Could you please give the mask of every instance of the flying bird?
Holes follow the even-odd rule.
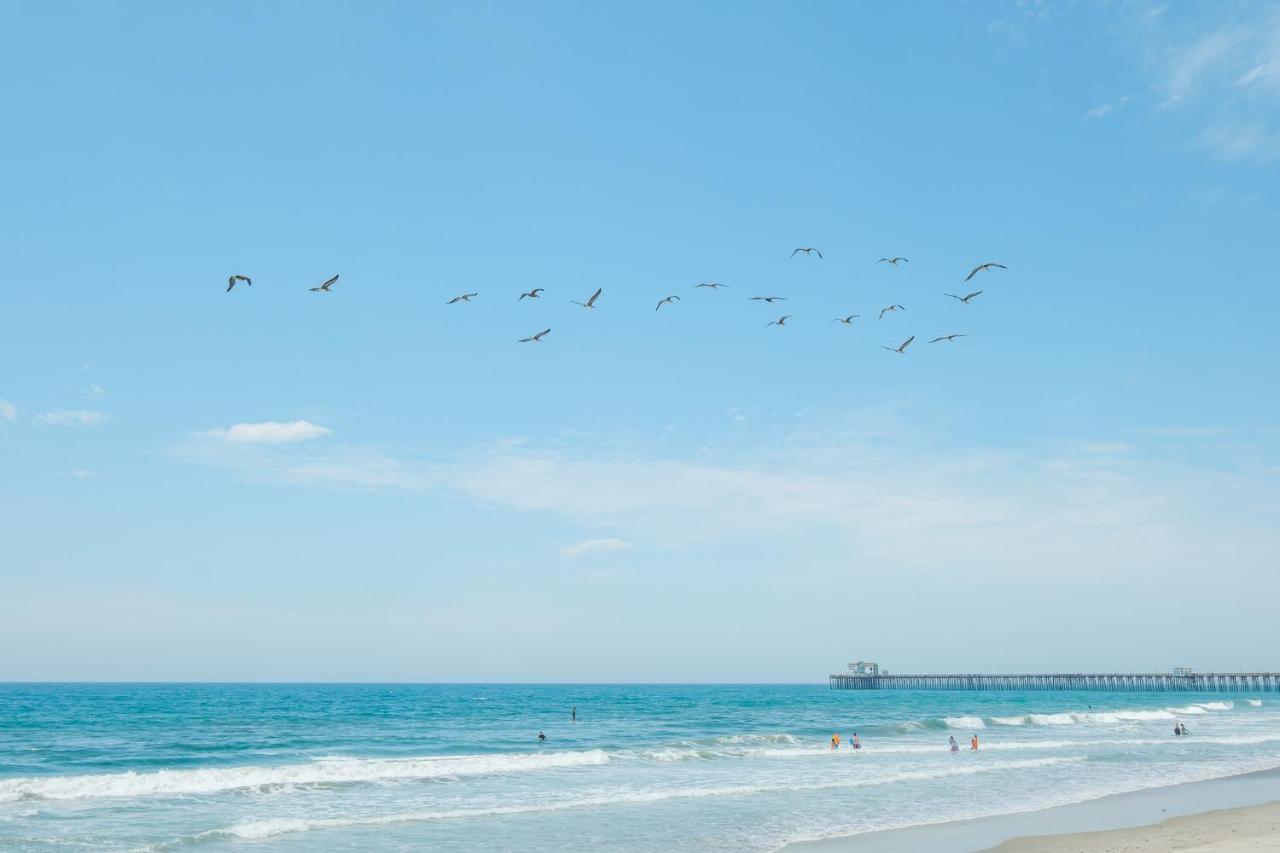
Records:
[[[780,326],[785,326],[786,321],[793,315],[785,315],[774,321],[769,322],[766,326],[771,326],[775,325]]]
[[[535,288],[528,292],[522,293],[518,300],[519,301],[525,298],[540,298],[540,294],[544,291],[544,288]]]
[[[974,277],[977,273],[995,268],[1004,269],[1008,269],[1005,265],[993,262],[988,262],[979,265],[972,269],[971,271],[965,279],[965,281],[968,281]]]
[[[788,257],[794,258],[797,253],[804,252],[807,256],[816,253],[820,259],[823,258],[822,254],[819,249],[812,247],[801,247],[793,250],[792,254]]]
[[[982,289],[978,291],[972,292],[962,297],[954,294],[948,293],[943,294],[956,299],[962,303],[967,304],[975,297],[983,293]]]
[[[519,339],[519,342],[528,342],[539,343],[543,337],[547,335],[552,330],[548,328],[527,338]]]
[[[716,282],[703,282],[705,283],[700,283],[694,286],[696,288],[708,288],[715,289],[723,287],[728,287],[728,285]]]
[[[886,307],[881,310],[878,317],[878,320],[882,319],[885,313],[897,311],[906,311],[903,306],[894,304]]]
[[[913,335],[897,347],[890,347],[882,346],[882,348],[899,354],[903,354],[908,346],[914,341],[915,336]]]
[[[598,288],[586,302],[584,303],[571,300],[572,303],[579,305],[585,308],[595,308],[595,303],[602,292],[602,288]]]
[[[777,301],[785,301],[787,297],[765,296],[757,296],[748,298],[752,301],[764,301],[771,304]]]
[[[968,336],[965,334],[952,334],[950,335],[941,336],[931,340],[929,343],[942,342],[951,342],[960,337]]]
[[[887,262],[894,266],[895,266],[900,262],[909,262],[909,259],[902,257],[895,257],[891,258],[882,258],[877,262]]]
[[[860,314],[852,314],[842,318],[834,318],[834,322],[840,322],[847,325],[851,325],[854,319],[860,318]]]
[[[250,277],[242,275],[231,275],[228,279],[227,292],[229,292],[233,289],[237,282],[244,282],[247,286],[252,284]]]
[[[322,292],[329,293],[333,284],[337,282],[339,275],[335,275],[317,287],[315,287],[308,289],[312,292]]]
[[[469,293],[465,293],[448,300],[446,304],[453,304],[461,302],[470,302],[471,298],[479,294],[476,292]]]
[[[660,300],[655,308],[655,311],[659,310],[663,304],[671,303],[674,301],[680,301],[680,296],[672,295]]]

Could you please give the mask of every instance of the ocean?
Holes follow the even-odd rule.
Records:
[[[0,684],[0,850],[199,851],[454,851],[769,851],[794,841],[1048,807],[1121,792],[1280,767],[1280,706],[1266,695],[831,691],[823,685],[108,685]],[[856,731],[864,749],[828,749],[835,731],[847,742]],[[1178,719],[1192,731],[1186,738],[1172,735]],[[946,746],[952,734],[965,748],[954,754]],[[967,748],[973,734],[981,739],[978,753]]]

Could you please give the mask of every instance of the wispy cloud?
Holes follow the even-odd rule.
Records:
[[[48,425],[63,427],[92,427],[106,423],[109,419],[109,415],[103,412],[87,410],[54,410],[37,415],[38,420]]]
[[[205,431],[202,436],[238,444],[281,444],[307,441],[328,435],[332,432],[328,428],[302,420],[296,420],[288,422],[276,422],[238,423],[226,428],[218,428]]]
[[[11,422],[15,422],[19,414],[19,410],[16,405],[0,397],[0,420]]]
[[[1100,439],[1026,448],[936,447],[911,436],[892,438],[810,430],[770,443],[771,450],[704,452],[677,459],[605,443],[592,452],[589,441],[576,435],[574,447],[507,442],[430,458],[395,455],[371,448],[344,446],[264,447],[200,439],[176,451],[186,460],[230,470],[250,481],[307,487],[411,492],[508,510],[557,514],[569,522],[612,528],[621,542],[654,541],[667,548],[760,538],[841,541],[882,564],[920,565],[938,561],[1016,572],[1047,563],[1075,571],[1119,563],[1152,565],[1183,547],[1187,553],[1210,554],[1213,542],[1231,534],[1243,546],[1280,547],[1275,517],[1262,518],[1276,483],[1266,469],[1205,471],[1177,466],[1135,442]],[[565,549],[585,554],[618,547],[613,540],[592,540]]]
[[[1131,99],[1131,95],[1124,95],[1117,99],[1094,107],[1084,112],[1081,117],[1082,120],[1087,121],[1100,120],[1108,116],[1128,103]]]
[[[1161,111],[1172,120],[1190,122],[1192,145],[1224,160],[1269,161],[1280,155],[1280,7],[1269,3],[1246,2],[1238,4],[1207,4],[1175,7],[1169,14],[1144,14],[1135,18],[1142,48],[1142,61],[1150,73]]]
[[[578,542],[563,548],[561,552],[564,556],[576,558],[596,554],[627,550],[632,547],[630,542],[617,538],[596,538]]]

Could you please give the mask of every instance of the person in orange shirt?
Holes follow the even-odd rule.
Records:
[[[971,740],[971,751],[978,751],[979,747],[979,742],[978,735],[974,734]]]
[[[832,737],[831,742],[831,750],[838,750],[840,743],[840,737],[838,733],[834,733]]]

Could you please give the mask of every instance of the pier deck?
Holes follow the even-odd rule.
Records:
[[[1125,692],[1280,692],[1280,673],[1270,672],[1247,673],[1202,673],[1180,674],[1156,673],[1145,674],[1099,673],[1026,674],[861,675],[846,673],[836,673],[829,676],[830,689],[853,690],[881,690],[888,689],[978,691],[1046,691],[1083,690]]]

